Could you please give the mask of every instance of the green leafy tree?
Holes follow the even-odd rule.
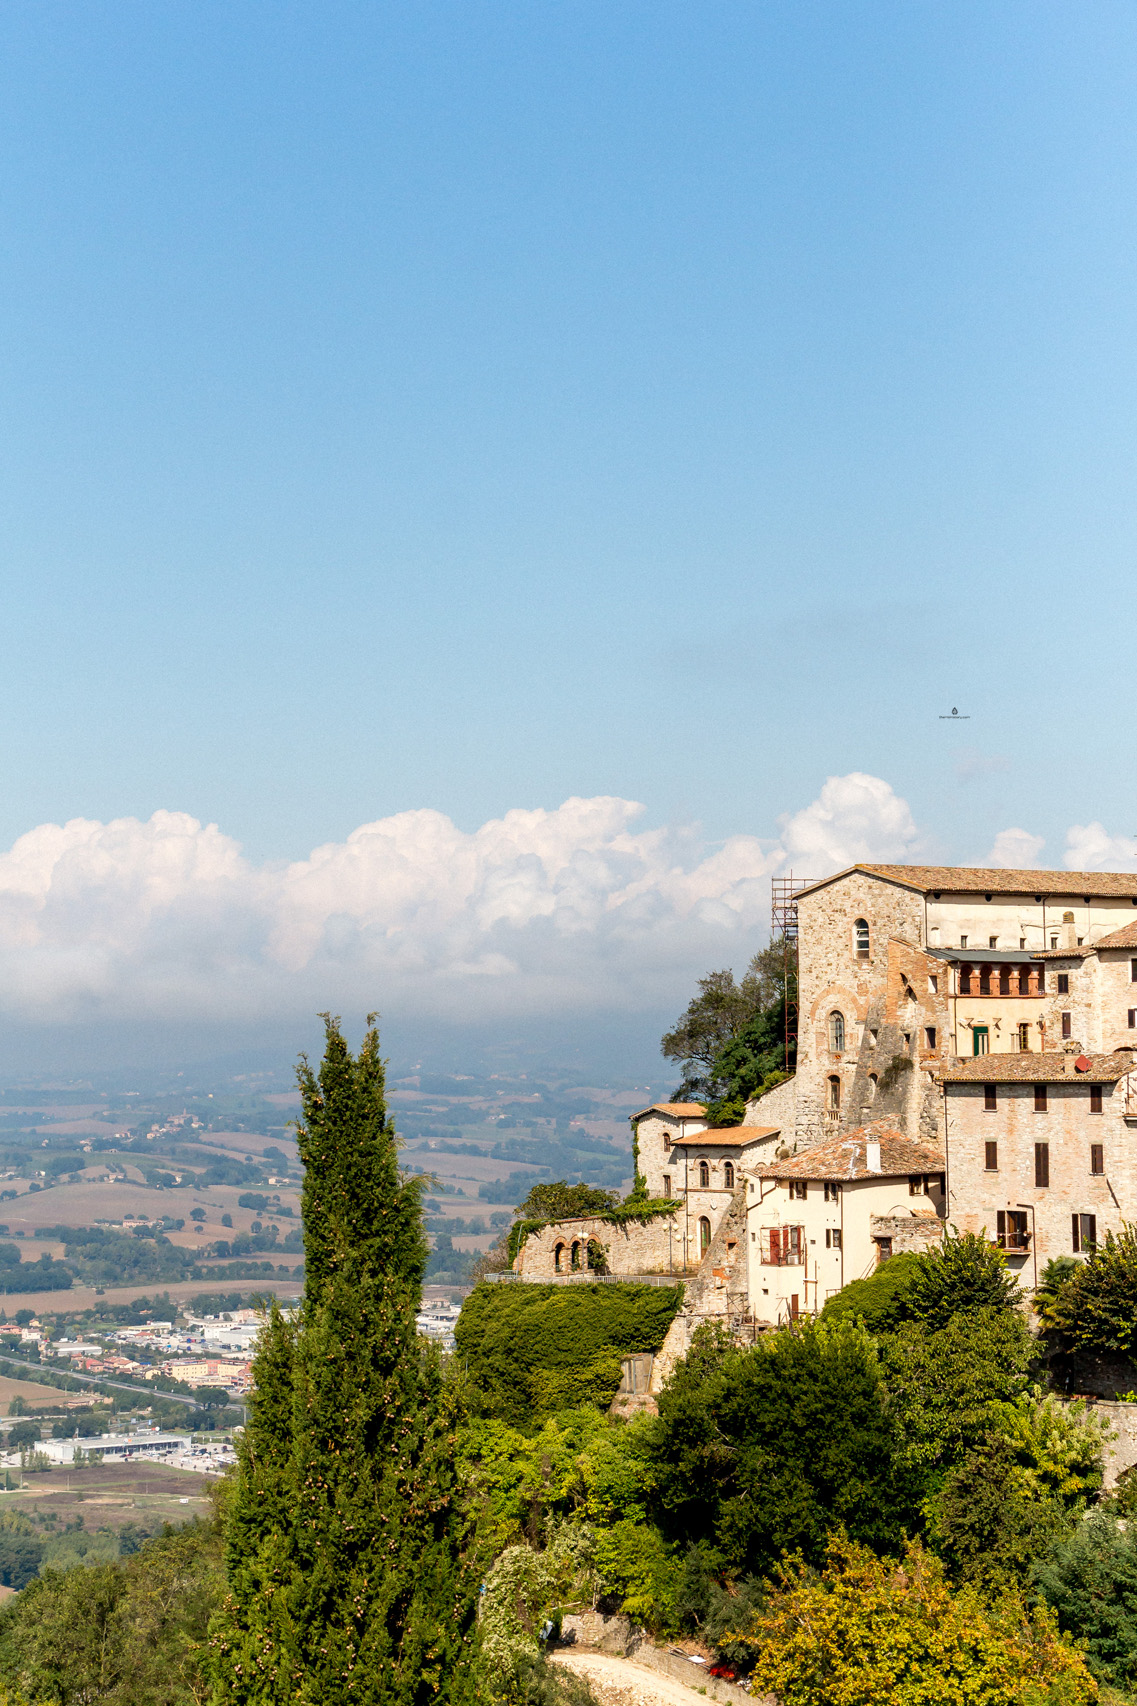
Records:
[[[697,1098],[719,1106],[717,1124],[730,1123],[730,1115],[740,1115],[747,1098],[757,1093],[771,1075],[785,1076],[783,942],[779,937],[754,956],[739,983],[730,969],[715,971],[698,981],[698,991],[673,1029],[664,1035],[660,1046],[664,1057],[679,1064],[684,1075],[676,1093],[679,1099]],[[796,1000],[796,944],[787,944],[791,1002]]]
[[[228,1703],[406,1706],[468,1698],[471,1598],[458,1559],[461,1534],[456,1506],[453,1420],[435,1352],[416,1336],[415,1319],[426,1255],[421,1208],[422,1180],[399,1177],[394,1127],[387,1116],[378,1035],[371,1023],[358,1058],[351,1057],[336,1020],[326,1018],[326,1049],[318,1074],[303,1059],[298,1074],[303,1112],[297,1137],[304,1169],[305,1293],[299,1322],[286,1322],[275,1306],[262,1333],[254,1366],[255,1396],[226,1533],[226,1563],[230,1594],[214,1630],[218,1700]]]
[[[1120,1521],[1112,1511],[1094,1510],[1067,1538],[1035,1563],[1034,1581],[1057,1617],[1061,1629],[1086,1643],[1088,1666],[1100,1680],[1116,1687],[1131,1689],[1137,1680],[1137,1536],[1131,1523]]]
[[[1114,1355],[1132,1359],[1137,1348],[1137,1228],[1126,1222],[1119,1234],[1107,1233],[1105,1242],[1097,1246],[1058,1292],[1048,1310],[1048,1324],[1064,1346],[1102,1356]]]
[[[884,1559],[840,1536],[829,1542],[825,1570],[819,1575],[794,1558],[781,1568],[776,1589],[746,1629],[754,1653],[753,1692],[774,1694],[781,1706],[950,1706],[1086,1706],[1097,1698],[1097,1688],[1079,1652],[1060,1632],[1046,1606],[1028,1613],[1021,1599],[1010,1593],[993,1603],[967,1585],[953,1596],[939,1561],[916,1543],[908,1545],[901,1563]]]
[[[876,1547],[894,1546],[917,1519],[910,1488],[896,1462],[897,1433],[875,1342],[857,1323],[817,1320],[767,1336],[751,1349],[741,1351],[723,1332],[703,1327],[661,1396],[652,1438],[652,1509],[666,1540],[684,1544],[695,1534],[712,1544],[719,1567],[730,1574],[766,1572],[787,1548],[799,1548],[809,1561],[820,1562],[829,1532],[837,1526]]]
[[[944,1327],[930,1333],[918,1322],[908,1322],[881,1342],[881,1357],[889,1394],[889,1411],[897,1431],[899,1456],[923,1481],[923,1498],[932,1492],[947,1471],[959,1465],[991,1434],[1002,1430],[1009,1408],[1026,1395],[1034,1346],[1024,1321],[1017,1312],[982,1308],[973,1314],[955,1314]]]
[[[583,1183],[571,1184],[565,1181],[535,1183],[518,1210],[518,1218],[556,1220],[581,1217],[604,1212],[612,1208],[619,1200],[619,1192],[606,1190]]]
[[[1021,1296],[1015,1280],[1008,1270],[1003,1253],[976,1234],[948,1232],[939,1249],[919,1258],[908,1289],[907,1306],[911,1317],[933,1332],[943,1327],[955,1315],[984,1309],[1011,1310]]]
[[[950,1471],[931,1506],[931,1537],[939,1554],[945,1559],[955,1579],[991,1592],[1026,1584],[1035,1559],[1070,1527],[1062,1502],[1052,1495],[1041,1497],[1016,1476],[1012,1443],[1004,1436],[992,1433],[979,1442],[960,1466]]]
[[[86,1706],[95,1701],[111,1706],[197,1706],[209,1696],[207,1626],[223,1592],[220,1531],[217,1521],[192,1523],[144,1542],[121,1561],[45,1571],[0,1610],[0,1680],[29,1698],[52,1702],[54,1706]]]

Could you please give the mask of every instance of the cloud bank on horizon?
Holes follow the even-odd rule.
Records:
[[[388,1011],[457,1021],[592,1010],[640,1011],[674,1000],[676,989],[713,965],[743,962],[768,929],[770,877],[784,871],[820,877],[855,862],[927,858],[926,844],[905,802],[880,778],[856,772],[828,779],[812,803],[779,819],[776,839],[739,835],[708,849],[693,828],[635,829],[644,807],[619,797],[571,798],[555,810],[515,809],[467,834],[434,809],[407,811],[369,824],[293,863],[255,865],[218,826],[166,809],[149,818],[43,824],[22,836],[0,860],[0,1011],[27,1022],[68,1023],[121,1019],[246,1022],[340,1007],[382,1006]],[[1099,822],[1070,829],[1065,864],[1070,869],[1137,869],[1137,841],[1111,836]],[[1043,839],[1014,827],[1001,832],[983,863],[1035,866]]]

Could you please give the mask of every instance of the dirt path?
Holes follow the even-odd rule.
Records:
[[[554,1662],[562,1664],[588,1679],[602,1706],[692,1706],[699,1690],[634,1661],[601,1653],[559,1653],[552,1654]]]

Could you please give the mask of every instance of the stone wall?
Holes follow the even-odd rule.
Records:
[[[749,1315],[747,1258],[746,1253],[746,1188],[741,1185],[721,1221],[706,1255],[693,1279],[688,1281],[681,1310],[674,1319],[654,1362],[650,1388],[653,1395],[661,1391],[677,1364],[686,1354],[694,1334],[706,1321],[715,1320],[725,1326],[734,1318]]]
[[[1032,1244],[1028,1253],[1007,1255],[1022,1284],[1032,1288],[1050,1257],[1073,1254],[1072,1214],[1094,1214],[1099,1243],[1108,1231],[1119,1231],[1123,1220],[1137,1219],[1137,1157],[1125,1119],[1126,1081],[1102,1085],[1102,1113],[1091,1113],[1090,1086],[1074,1072],[1072,1058],[1069,1080],[1047,1085],[1047,1112],[1035,1113],[1033,1083],[998,1083],[995,1109],[986,1109],[982,1083],[946,1084],[948,1189],[947,1219],[965,1230],[996,1235],[999,1210],[1025,1211]],[[1050,1182],[1043,1188],[1035,1185],[1035,1144],[1047,1144]],[[1091,1145],[1102,1144],[1104,1173],[1092,1173]],[[986,1143],[996,1143],[996,1168],[987,1168]]]
[[[910,1214],[891,1216],[875,1215],[870,1217],[870,1232],[873,1239],[890,1238],[892,1243],[892,1253],[913,1252],[924,1255],[943,1242],[944,1223],[935,1216]]]
[[[922,945],[924,903],[922,894],[856,871],[802,897],[798,903],[799,939],[799,1023],[795,1141],[799,1147],[815,1144],[864,1122],[867,1077],[856,1083],[862,1048],[872,1048],[874,1031],[879,1073],[898,1050],[896,1024],[887,1025],[885,1015],[890,940],[899,939],[917,949]],[[830,1048],[829,1017],[838,1010],[845,1021],[845,1049],[839,1053]],[[854,929],[858,917],[869,923],[870,941],[868,958],[858,957]],[[829,1077],[837,1077],[841,1086],[841,1113],[835,1117],[827,1109]],[[868,1117],[895,1116],[891,1105],[874,1110]],[[902,1130],[908,1131],[907,1100],[901,1097]]]
[[[587,1248],[592,1241],[604,1252],[606,1272],[631,1277],[642,1274],[684,1274],[683,1247],[679,1213],[683,1203],[676,1201],[676,1213],[657,1215],[643,1223],[631,1220],[616,1224],[594,1217],[575,1218],[547,1225],[527,1237],[513,1264],[513,1271],[528,1281],[545,1281],[573,1271],[573,1250],[577,1250],[579,1271],[587,1270]]]
[[[795,1141],[797,1091],[797,1077],[792,1077],[761,1096],[747,1103],[742,1124],[779,1127],[785,1145],[792,1150]]]

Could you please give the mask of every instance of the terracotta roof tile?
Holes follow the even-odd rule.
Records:
[[[628,1117],[633,1122],[654,1112],[658,1112],[680,1118],[704,1117],[706,1110],[705,1105],[696,1103],[654,1103]]]
[[[1061,1082],[1114,1083],[1134,1067],[1135,1062],[1133,1052],[1122,1050],[1115,1053],[1088,1055],[1091,1064],[1088,1070],[1081,1072],[1074,1071],[1075,1056],[1055,1052],[990,1054],[958,1061],[935,1075],[945,1083]]]
[[[824,1181],[907,1176],[911,1174],[944,1171],[944,1156],[937,1148],[908,1139],[886,1121],[879,1120],[825,1143],[811,1147],[788,1159],[772,1162],[755,1170],[756,1176],[766,1179],[799,1179]],[[880,1142],[881,1169],[868,1169],[865,1145],[871,1140]]]
[[[1091,945],[1093,950],[1099,950],[1103,948],[1137,948],[1137,919],[1133,922],[1099,939]]]
[[[1085,958],[1095,951],[1096,944],[1092,946],[1077,946],[1072,948],[1043,950],[1034,952],[1029,957],[1034,960],[1045,959],[1049,960]]]
[[[907,886],[919,892],[972,893],[992,893],[1069,898],[1076,900],[1081,896],[1136,898],[1137,894],[1137,873],[1081,872],[971,867],[944,867],[898,864],[873,864],[861,863],[810,884],[799,892],[805,894],[858,870]]]
[[[711,1147],[717,1145],[741,1147],[756,1141],[777,1135],[782,1128],[776,1127],[749,1125],[740,1125],[732,1127],[711,1128],[674,1141],[671,1147]]]

